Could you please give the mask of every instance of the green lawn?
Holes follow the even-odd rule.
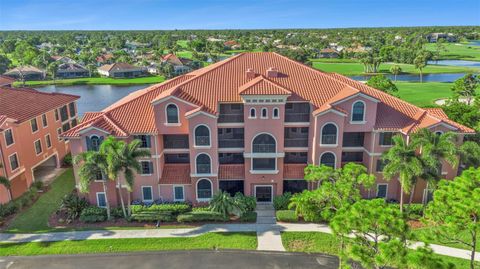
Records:
[[[440,56],[441,59],[452,59],[473,60],[480,60],[480,46],[474,46],[467,43],[444,43],[445,51],[441,51]],[[435,52],[436,50],[436,43],[429,43],[425,45],[425,49]]]
[[[363,64],[356,62],[344,62],[343,58],[342,61],[333,62],[331,58],[327,61],[313,61],[312,63],[314,68],[319,69],[326,72],[333,72],[345,75],[360,75],[364,74],[364,69]],[[451,73],[474,72],[479,72],[480,68],[467,67],[449,66],[443,66],[427,65],[423,70],[423,74],[442,73]],[[401,67],[403,73],[419,74],[418,69],[415,69],[414,65],[408,64],[395,64]],[[382,63],[379,68],[378,73],[386,74],[390,73],[390,69],[393,63]]]
[[[204,249],[231,249],[254,250],[257,246],[257,240],[256,233],[208,233],[197,237],[179,238],[153,238],[131,239],[110,239],[94,240],[72,241],[48,242],[18,243],[0,243],[0,256],[6,256],[17,255],[21,256],[38,255],[69,254],[104,253],[125,252],[150,251],[181,250]]]
[[[434,101],[438,99],[447,98],[451,97],[452,93],[451,88],[453,84],[452,83],[430,82],[423,83],[409,82],[397,82],[396,85],[399,89],[398,94],[400,98],[415,105],[423,107],[435,105]]]
[[[462,244],[458,243],[441,242],[437,240],[433,239],[433,232],[434,232],[436,228],[434,227],[424,227],[426,228],[421,228],[413,230],[413,235],[414,233],[415,238],[419,238],[416,240],[419,240],[427,242],[434,244],[444,245],[453,247],[458,248],[466,249],[466,246]],[[461,239],[466,240],[464,241],[469,241],[470,236],[467,232],[463,232],[459,234]],[[480,252],[480,244],[477,244],[476,250]],[[478,234],[477,237],[477,242],[480,242],[480,234]]]
[[[161,76],[149,76],[147,77],[118,79],[102,77],[83,78],[71,79],[65,79],[53,81],[53,80],[32,81],[28,81],[24,84],[27,86],[33,86],[50,85],[54,84],[59,85],[100,85],[104,84],[119,85],[124,85],[147,84],[151,84],[163,82],[165,78]],[[13,85],[17,86],[21,86],[21,82],[17,82]]]
[[[191,41],[187,40],[179,40],[175,43],[181,47],[186,49],[187,47],[188,49],[188,43]]]
[[[61,204],[62,198],[73,190],[75,186],[74,178],[72,169],[68,169],[53,182],[50,186],[51,187],[49,191],[41,196],[29,209],[18,214],[13,221],[12,221],[7,229],[8,232],[33,232],[46,231],[50,230],[48,223],[49,216],[57,210]]]
[[[334,235],[318,232],[284,232],[281,234],[282,238],[282,242],[287,251],[294,252],[322,253],[333,255],[338,255],[340,247],[339,241],[335,239]],[[445,256],[437,255],[441,256],[444,261],[449,262],[454,264],[457,269],[469,268],[469,260],[449,257]],[[480,266],[480,262],[475,264]]]

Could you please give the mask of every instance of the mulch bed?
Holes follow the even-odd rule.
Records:
[[[411,229],[417,229],[425,227],[424,223],[420,222],[422,221],[416,220],[410,220],[408,221],[408,225],[409,225]]]

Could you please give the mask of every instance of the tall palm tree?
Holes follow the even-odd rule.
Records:
[[[3,185],[7,190],[9,197],[10,201],[12,198],[11,187],[11,183],[8,178],[4,177],[5,176],[0,176],[0,185]],[[3,168],[3,164],[0,163],[0,168]]]
[[[390,180],[398,175],[398,179],[401,185],[400,206],[401,213],[403,210],[403,203],[404,205],[403,193],[410,193],[415,181],[415,177],[420,175],[423,171],[421,161],[416,152],[416,145],[409,143],[400,135],[397,135],[392,138],[394,144],[392,148],[391,148],[383,154],[382,158],[386,163],[383,172],[385,179]]]
[[[397,75],[401,73],[402,71],[402,70],[400,66],[395,64],[396,65],[391,66],[390,71],[393,75],[394,73],[394,80],[396,83],[397,79]]]
[[[106,175],[108,171],[107,168],[107,156],[101,152],[93,151],[87,151],[81,153],[74,158],[74,163],[81,166],[78,173],[79,177],[79,186],[80,192],[88,193],[89,189],[89,185],[98,178],[99,173]],[[102,181],[103,186],[103,190],[105,194],[106,199],[105,200],[106,202],[107,216],[109,220],[111,217],[110,210],[110,206],[108,196],[108,189],[106,180]]]
[[[472,141],[465,141],[460,147],[458,151],[459,157],[460,155],[460,162],[466,167],[479,167],[480,165],[480,144],[476,142]]]

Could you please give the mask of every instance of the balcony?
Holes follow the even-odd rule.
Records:
[[[210,146],[210,137],[208,136],[195,136],[195,145],[198,146]]]
[[[310,120],[310,114],[308,113],[292,113],[286,112],[285,115],[285,122],[309,122]]]
[[[220,139],[219,142],[219,148],[243,148],[244,146],[244,139]]]
[[[343,141],[342,146],[345,147],[363,147],[364,145],[364,133],[362,132],[345,132],[343,135]]]
[[[334,134],[330,135],[322,135],[321,142],[321,144],[326,145],[335,145],[337,143],[336,138],[337,140],[337,136]]]
[[[276,145],[274,144],[254,144],[252,150],[255,153],[275,153],[276,151]]]
[[[285,106],[285,122],[309,122],[310,120],[310,104],[308,103],[287,103]]]
[[[244,121],[244,115],[242,114],[220,114],[218,119],[218,123],[243,123]]]
[[[165,135],[163,136],[163,140],[164,148],[167,149],[187,149],[189,148],[188,135]]]
[[[284,147],[300,147],[305,148],[303,147],[308,147],[308,138],[285,138],[284,143]]]
[[[244,146],[244,129],[242,128],[219,128],[218,131],[218,136],[219,148],[243,148]]]
[[[220,104],[220,111],[218,121],[218,123],[243,123],[244,121],[243,105],[241,104]]]
[[[209,164],[196,164],[197,174],[210,174],[211,172],[211,165]]]

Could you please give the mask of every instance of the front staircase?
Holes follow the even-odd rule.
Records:
[[[276,224],[275,210],[272,203],[257,203],[256,210],[255,210],[257,214],[257,219],[256,223],[259,224]]]

